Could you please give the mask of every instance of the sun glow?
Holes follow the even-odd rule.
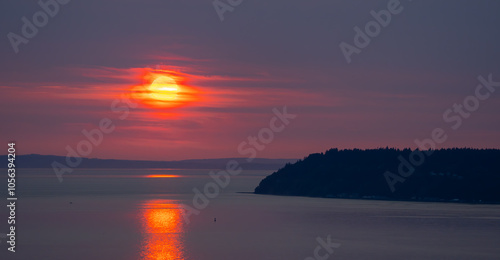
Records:
[[[177,178],[182,176],[178,175],[171,175],[160,174],[156,175],[148,175],[145,177],[150,178]]]
[[[151,200],[142,205],[144,209],[142,210],[141,215],[144,239],[142,246],[141,259],[146,260],[180,260],[185,259],[184,254],[184,245],[183,240],[184,228],[182,216],[182,209],[175,203],[171,201],[161,200]]]
[[[172,101],[178,99],[178,93],[180,89],[176,82],[171,78],[167,76],[159,76],[152,82],[148,89],[150,97],[153,99],[161,101]]]
[[[197,95],[198,91],[187,84],[187,75],[174,71],[156,69],[158,70],[145,69],[140,78],[143,82],[143,84],[139,86],[135,86],[131,88],[131,96],[143,104],[152,108],[164,108],[184,106],[191,102],[198,100]]]

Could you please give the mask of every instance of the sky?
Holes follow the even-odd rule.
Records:
[[[415,140],[429,139],[436,128],[442,129],[447,138],[435,147],[500,148],[500,91],[494,92],[485,87],[476,91],[480,77],[500,82],[500,1],[399,1],[253,0],[202,0],[97,0],[75,1],[62,0],[22,1],[7,0],[0,3],[0,94],[2,124],[0,135],[4,143],[15,141],[18,154],[66,155],[88,139],[81,131],[99,130],[101,122],[108,123],[106,133],[87,151],[84,157],[151,160],[174,160],[208,158],[247,157],[240,151],[251,148],[248,136],[260,136],[256,157],[271,158],[299,158],[332,148],[416,147]],[[280,128],[269,137],[270,121],[284,108],[295,117],[287,122],[273,121]],[[461,113],[454,111],[454,103],[469,109]],[[342,42],[349,46],[349,55],[341,47]],[[35,33],[26,25],[26,21],[37,29]]]

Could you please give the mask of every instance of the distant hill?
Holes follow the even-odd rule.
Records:
[[[297,161],[297,159],[270,159],[256,158],[250,163],[246,161],[246,158],[232,158],[210,159],[199,159],[172,161],[152,161],[130,160],[98,159],[82,158],[82,161],[78,168],[165,168],[188,169],[225,169],[228,161],[233,159],[239,162],[242,168],[246,170],[276,170],[288,163]],[[31,154],[27,155],[17,155],[15,162],[16,168],[52,168],[51,164],[55,161],[65,164],[65,157],[61,156]],[[7,156],[3,155],[0,163],[0,167],[7,168]]]
[[[288,163],[282,168],[263,179],[255,189],[255,193],[260,194],[286,195],[320,197],[401,200],[424,201],[445,201],[482,203],[500,203],[500,149],[472,149],[464,148],[444,149],[427,151],[390,149],[385,149],[359,150],[345,150],[331,149],[324,153],[312,154],[292,164]],[[423,160],[417,154],[424,155]]]

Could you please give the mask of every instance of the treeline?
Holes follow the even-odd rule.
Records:
[[[255,190],[256,194],[266,194],[342,198],[379,199],[425,201],[448,201],[482,203],[500,203],[500,149],[483,149],[457,148],[421,151],[420,150],[382,148],[365,150],[358,149],[346,150],[331,149],[323,153],[312,154],[292,164],[288,163],[282,168],[263,179]]]

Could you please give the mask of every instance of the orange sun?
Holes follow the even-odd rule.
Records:
[[[149,90],[149,94],[151,98],[159,101],[173,101],[177,99],[180,89],[176,82],[171,77],[165,76],[159,76],[152,82],[148,89]]]
[[[194,88],[187,85],[187,79],[186,75],[174,71],[164,70],[158,70],[144,69],[144,72],[141,76],[141,80],[145,83],[141,86],[136,86],[131,89],[131,94],[133,98],[152,108],[160,108],[177,107],[185,105],[188,103],[198,100],[196,96],[197,92]]]

